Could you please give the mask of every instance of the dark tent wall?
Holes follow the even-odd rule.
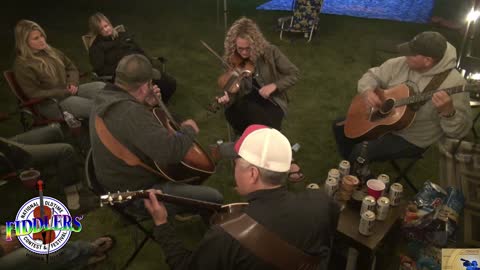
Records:
[[[424,23],[429,22],[434,5],[434,0],[325,0],[322,9],[322,13],[352,16],[357,17],[383,19],[413,22]],[[261,5],[256,9],[265,10],[292,10],[294,0],[273,0]]]

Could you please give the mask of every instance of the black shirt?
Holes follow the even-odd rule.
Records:
[[[321,190],[309,190],[299,193],[288,192],[285,187],[272,189],[260,190],[246,196],[249,203],[245,210],[248,215],[287,242],[313,256],[325,256],[325,247],[330,246],[331,237],[335,234],[339,211],[338,206]],[[208,231],[196,250],[192,251],[185,249],[176,235],[173,227],[167,223],[156,227],[155,232],[156,238],[164,250],[168,264],[172,270],[187,269],[191,270],[198,269],[241,269],[257,270],[275,269],[253,254],[222,229],[215,225]]]
[[[133,36],[127,32],[119,32],[118,37],[113,40],[111,36],[107,37],[99,35],[96,37],[89,50],[89,57],[95,73],[100,76],[110,76],[114,74],[117,64],[124,56],[132,54],[140,54],[145,55],[144,50],[134,41]]]

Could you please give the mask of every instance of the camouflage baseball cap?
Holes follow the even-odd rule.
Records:
[[[421,55],[434,58],[434,59],[439,60],[443,58],[445,51],[447,47],[447,41],[445,37],[441,34],[437,32],[430,31],[426,31],[419,34],[414,37],[411,41],[403,43],[398,45],[398,50],[400,54],[406,56]]]

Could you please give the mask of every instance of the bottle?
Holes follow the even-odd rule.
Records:
[[[360,181],[360,186],[363,186],[369,178],[371,174],[368,165],[367,159],[368,141],[363,141],[362,143],[362,147],[359,155],[354,162],[353,166],[352,167],[352,174],[354,174]]]
[[[81,123],[78,119],[76,119],[74,115],[73,115],[67,111],[64,111],[63,113],[65,122],[66,122],[70,129],[73,134],[77,135],[80,133]]]

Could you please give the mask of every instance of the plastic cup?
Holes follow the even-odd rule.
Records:
[[[375,179],[370,179],[372,180],[368,180],[367,183],[368,195],[373,196],[375,199],[376,200],[380,197],[385,189],[385,185],[382,181]]]
[[[26,187],[30,189],[35,189],[36,187],[37,180],[38,180],[40,176],[40,172],[38,170],[30,169],[28,170],[26,170],[21,173],[20,173],[19,177],[22,182],[22,184]]]

